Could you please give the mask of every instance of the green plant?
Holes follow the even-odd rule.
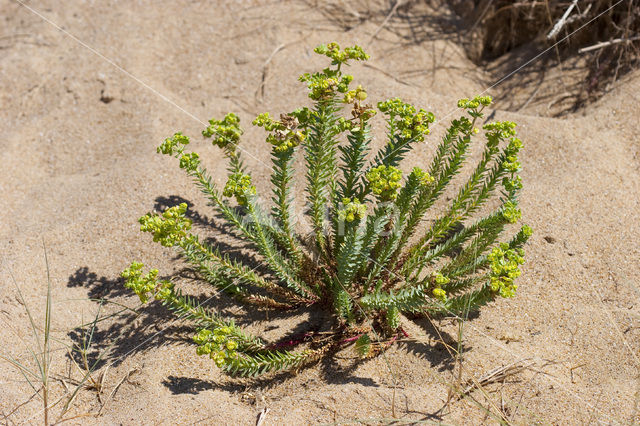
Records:
[[[127,287],[135,291],[143,302],[153,297],[179,314],[197,322],[199,329],[194,337],[198,354],[208,354],[223,370],[236,375],[254,375],[276,370],[297,368],[351,342],[362,356],[370,356],[387,347],[402,330],[400,314],[444,315],[473,310],[497,297],[513,297],[523,258],[522,248],[532,231],[525,225],[507,242],[495,243],[505,227],[521,218],[516,199],[521,187],[517,154],[522,146],[510,121],[485,124],[486,145],[480,161],[445,211],[436,216],[423,233],[423,218],[463,165],[479,120],[492,98],[485,96],[462,100],[457,104],[466,114],[451,122],[427,171],[416,167],[404,178],[398,165],[417,143],[423,142],[435,115],[394,98],[378,104],[378,110],[386,116],[387,141],[375,155],[369,155],[372,136],[370,123],[377,110],[364,103],[368,95],[362,87],[350,88],[353,77],[342,72],[349,62],[369,59],[359,46],[342,50],[334,43],[314,49],[332,60],[331,66],[313,74],[303,74],[299,79],[307,84],[313,105],[273,118],[267,113],[259,115],[252,123],[267,130],[267,142],[272,145],[273,204],[270,215],[260,203],[250,172],[244,167],[238,143],[242,134],[238,117],[231,113],[221,120],[212,120],[202,134],[222,149],[229,162],[229,179],[222,192],[214,185],[196,153],[185,151],[191,139],[179,132],[159,145],[158,152],[178,158],[180,165],[206,195],[217,212],[231,224],[236,235],[250,241],[271,275],[260,275],[247,265],[231,259],[193,234],[184,203],[170,208],[160,215],[150,213],[140,218],[141,230],[152,234],[154,241],[177,249],[207,283],[242,302],[272,309],[292,310],[314,304],[332,309],[335,325],[333,338],[302,339],[277,345],[264,342],[180,291],[170,280],[159,280],[157,269],[144,274],[142,264],[135,262],[123,272]],[[302,150],[306,174],[306,197],[312,232],[307,238],[297,234],[291,190],[294,173],[293,166],[298,150]],[[472,218],[501,186],[498,208],[474,222]],[[233,208],[224,197],[234,197],[238,206]],[[351,119],[340,115],[347,108]]]
[[[27,345],[27,349],[36,368],[31,368],[16,358],[0,354],[0,358],[6,361],[17,369],[25,379],[33,391],[42,401],[42,406],[43,420],[45,425],[49,425],[49,418],[50,410],[57,402],[52,404],[50,401],[50,393],[51,377],[50,373],[51,357],[51,329],[52,301],[50,272],[46,249],[44,253],[47,273],[47,289],[44,322],[44,326],[41,335],[29,308],[17,283],[12,274],[12,278],[18,294],[18,299],[25,309],[32,331],[32,336],[36,344],[35,350]]]
[[[33,392],[31,396],[26,402],[37,396],[42,402],[43,424],[48,425],[52,416],[52,410],[64,400],[64,405],[58,413],[57,418],[54,423],[59,423],[85,415],[68,418],[62,418],[70,409],[73,402],[80,391],[84,389],[91,389],[96,391],[99,397],[105,377],[103,372],[101,381],[95,380],[93,376],[106,351],[97,354],[96,361],[90,362],[87,355],[91,348],[97,323],[109,317],[100,317],[100,309],[103,303],[107,303],[104,299],[100,299],[100,306],[93,321],[75,328],[81,335],[81,342],[69,345],[53,336],[51,325],[52,318],[54,312],[52,308],[52,293],[49,263],[46,248],[43,243],[44,254],[47,277],[47,290],[44,314],[44,327],[38,326],[15,279],[11,273],[12,279],[17,292],[17,300],[23,305],[29,321],[33,339],[36,343],[35,347],[29,346],[24,339],[24,344],[30,355],[31,363],[35,367],[30,367],[28,363],[16,357],[0,353],[0,360],[4,360],[14,367],[22,375]],[[52,361],[52,353],[62,348],[52,348],[51,341],[68,347],[69,357],[81,374],[80,380],[51,373]],[[65,392],[54,401],[52,397],[53,392],[50,386],[56,381],[63,383]],[[6,420],[26,403],[21,403],[5,416]],[[81,359],[82,366],[75,361],[76,357]],[[35,416],[31,416],[25,421],[28,422]],[[119,313],[130,308],[124,308]]]

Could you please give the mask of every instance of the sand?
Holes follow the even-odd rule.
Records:
[[[47,286],[46,248],[53,295],[51,381],[51,401],[63,397],[81,375],[67,355],[68,346],[79,341],[72,328],[122,309],[119,305],[97,303],[100,298],[137,309],[138,299],[123,288],[118,274],[133,260],[141,260],[169,277],[184,266],[171,250],[160,247],[139,232],[137,218],[148,211],[186,199],[201,219],[195,223],[204,235],[217,235],[207,224],[213,214],[206,201],[171,160],[155,154],[155,146],[178,129],[190,135],[218,186],[225,182],[222,154],[197,136],[208,119],[234,110],[246,124],[264,110],[276,114],[308,103],[298,75],[324,66],[311,49],[322,42],[359,43],[373,56],[369,64],[351,67],[374,101],[397,96],[433,111],[446,125],[459,98],[473,96],[498,80],[469,61],[451,33],[455,18],[446,7],[431,9],[420,2],[401,10],[380,27],[390,8],[385,3],[276,1],[270,2],[180,2],[56,1],[25,2],[2,0],[0,4],[0,148],[0,255],[0,354],[17,358],[33,368],[28,349],[37,346],[12,276],[38,324],[43,323]],[[262,380],[237,380],[222,375],[209,359],[196,356],[188,328],[155,305],[117,314],[98,323],[89,359],[103,355],[93,376],[104,380],[102,393],[83,388],[63,418],[72,424],[253,424],[261,410],[268,408],[264,424],[384,422],[394,416],[403,421],[424,419],[454,424],[496,423],[499,413],[514,424],[626,424],[639,422],[640,279],[639,145],[640,74],[635,72],[618,81],[608,94],[578,112],[553,119],[535,99],[523,108],[496,106],[495,118],[516,121],[523,142],[523,220],[534,228],[516,298],[497,301],[482,309],[478,317],[464,323],[462,372],[432,327],[420,321],[408,330],[418,342],[395,345],[384,356],[354,364],[350,351],[294,374],[281,374]],[[42,423],[41,404],[22,375],[7,362],[0,362],[0,419],[5,424]],[[450,385],[527,358],[526,370],[447,404]],[[248,128],[242,145],[260,191],[268,189],[268,147],[259,131]],[[272,340],[308,319],[310,314],[272,319],[259,312],[243,317],[253,321],[250,329]],[[443,128],[442,123],[406,166],[427,164]],[[454,320],[438,322],[444,340],[457,346],[459,327]],[[64,399],[50,411],[52,420],[59,419]],[[244,315],[220,300],[224,313]],[[206,294],[206,289],[186,283],[191,292]],[[488,93],[504,95],[497,86]]]

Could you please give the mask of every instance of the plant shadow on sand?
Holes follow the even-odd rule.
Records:
[[[126,357],[169,344],[191,344],[193,328],[177,320],[166,324],[167,309],[156,301],[136,309],[123,309],[113,317],[105,308],[105,315],[97,322],[93,331],[92,344],[86,355],[90,364],[96,363],[96,369],[109,365],[120,365]],[[239,325],[260,324],[265,331],[277,333],[283,321],[299,320],[295,326],[286,325],[287,332],[273,340],[273,344],[286,346],[292,341],[304,341],[308,336],[329,331],[332,319],[323,310],[313,307],[302,307],[294,311],[270,311],[256,310],[239,312],[238,307],[230,297],[218,294],[211,296],[201,290],[190,291],[193,297],[205,306],[211,306],[223,315],[230,317]],[[237,392],[249,388],[271,388],[293,377],[292,372],[280,372],[261,378],[249,378],[219,383],[192,377],[167,376],[163,383],[173,394],[196,394],[203,391],[215,389]],[[123,278],[99,276],[87,266],[79,267],[69,278],[67,287],[84,287],[90,299],[99,304],[114,302],[130,305],[134,297],[124,286]],[[398,344],[414,355],[429,362],[431,367],[442,371],[454,369],[454,361],[441,342],[454,342],[454,338],[443,332],[438,333],[431,323],[415,322],[420,325],[431,343],[417,342],[403,342]],[[189,216],[195,227],[207,227],[216,231],[217,236],[208,238],[208,242],[230,256],[260,270],[259,260],[246,253],[247,245],[237,244],[227,228],[221,225],[219,220],[200,215],[197,211],[189,209]],[[334,384],[355,383],[365,386],[380,386],[372,378],[355,376],[356,369],[367,360],[352,356],[345,362],[338,363],[333,355],[344,349],[336,349],[315,364],[325,382]],[[177,196],[157,197],[154,208],[158,211],[183,202],[192,205],[189,201]],[[196,281],[197,277],[191,269],[184,268],[177,271],[171,278],[180,278],[184,281]],[[86,328],[78,327],[67,334],[76,345],[81,345],[86,332]],[[68,356],[79,357],[77,353],[73,352]]]

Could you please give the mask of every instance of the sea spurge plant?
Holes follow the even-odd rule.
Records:
[[[180,132],[176,132],[173,137],[165,139],[165,141],[157,148],[157,152],[168,155],[174,155],[175,153],[182,152],[187,144],[189,144],[189,138]]]
[[[187,232],[191,229],[192,221],[186,218],[185,214],[187,207],[187,203],[181,203],[180,205],[169,208],[160,215],[149,213],[139,219],[141,226],[141,232],[152,232],[154,242],[158,242],[165,247],[172,247],[178,244],[187,236]]]
[[[395,135],[401,139],[420,142],[424,141],[424,137],[430,133],[429,124],[435,122],[435,116],[431,113],[421,109],[417,112],[414,106],[406,103],[397,98],[378,103],[378,109],[389,117],[389,126],[390,134]]]
[[[499,241],[504,230],[513,228],[522,216],[517,200],[522,187],[518,154],[524,144],[516,137],[515,124],[508,121],[479,124],[492,101],[487,95],[458,101],[461,116],[452,121],[431,158],[415,150],[420,166],[403,173],[402,160],[429,135],[434,115],[397,98],[379,101],[377,109],[366,103],[372,95],[360,85],[350,87],[354,77],[342,73],[345,66],[369,58],[358,46],[342,49],[334,43],[317,47],[316,52],[329,58],[332,63],[322,71],[303,74],[300,79],[307,87],[311,104],[275,118],[268,113],[259,114],[252,123],[264,129],[271,152],[271,209],[264,208],[250,171],[243,166],[240,119],[234,114],[210,121],[202,136],[211,139],[229,161],[229,177],[223,189],[215,185],[196,152],[186,152],[191,140],[180,132],[162,142],[157,152],[177,158],[181,169],[192,178],[236,236],[247,241],[258,259],[259,266],[228,257],[221,248],[203,241],[193,232],[185,203],[158,213],[149,213],[140,219],[141,229],[162,245],[175,248],[208,285],[241,303],[264,309],[294,311],[316,305],[318,309],[331,309],[333,332],[304,332],[301,337],[270,343],[247,333],[213,308],[183,294],[172,281],[158,279],[158,270],[144,273],[142,264],[134,263],[122,273],[126,284],[144,301],[154,299],[196,324],[194,340],[199,355],[207,355],[225,372],[240,375],[255,375],[283,369],[296,369],[350,344],[363,357],[373,356],[391,345],[403,331],[404,314],[415,316],[461,316],[497,298],[514,296],[524,255],[522,249],[532,232],[525,224],[509,239]],[[484,151],[466,179],[456,189],[450,184],[461,171],[474,138],[483,138]],[[373,153],[371,123],[379,110],[388,127],[382,147]],[[305,209],[301,215],[294,208],[294,185],[304,193]],[[431,206],[446,193],[450,201],[443,210],[432,212]],[[301,164],[305,173],[304,182],[295,182],[294,164]],[[303,236],[303,220],[311,231]]]
[[[348,222],[352,222],[356,220],[360,220],[364,218],[367,210],[366,205],[361,203],[357,198],[353,200],[349,198],[345,198],[342,200],[344,207],[338,210],[338,216],[339,220]]]
[[[366,173],[366,177],[373,193],[382,201],[389,201],[394,200],[397,196],[397,191],[401,186],[402,173],[397,167],[381,165],[373,168],[368,172]]]
[[[441,300],[442,302],[446,302],[446,291],[442,289],[442,286],[448,284],[451,280],[447,277],[446,277],[439,272],[434,272],[432,275],[432,280],[434,287],[432,293],[436,298]]]
[[[358,85],[356,89],[355,90],[351,90],[346,93],[343,99],[344,104],[345,103],[353,103],[354,101],[361,102],[367,99],[367,94],[365,90],[363,89],[361,85]]]
[[[425,187],[433,183],[435,179],[429,174],[418,167],[414,167],[409,177],[409,178],[414,180],[421,186]]]
[[[507,201],[503,206],[503,215],[504,219],[511,223],[516,223],[521,217],[521,212],[518,208],[516,203],[512,201]]]
[[[324,55],[332,59],[332,65],[338,65],[345,64],[350,60],[359,60],[363,61],[369,59],[369,55],[366,54],[360,46],[348,47],[340,51],[340,47],[337,43],[333,42],[326,45],[321,45],[315,48],[314,51],[319,54]]]
[[[196,352],[199,355],[209,355],[215,362],[218,367],[222,367],[226,364],[228,364],[238,357],[236,350],[238,347],[238,342],[230,335],[231,329],[227,326],[219,327],[212,330],[206,328],[199,330],[193,339],[198,346]]]
[[[161,299],[165,298],[171,291],[173,284],[166,280],[158,280],[157,278],[159,271],[156,269],[152,270],[145,274],[142,273],[143,264],[134,261],[122,274],[122,277],[126,279],[126,287],[134,291],[139,297],[142,303],[146,303],[150,297]]]
[[[252,124],[263,128],[271,133],[267,136],[267,142],[273,145],[276,152],[284,152],[298,146],[305,139],[306,134],[298,129],[300,125],[298,117],[302,117],[306,118],[306,111],[297,111],[289,115],[281,115],[281,121],[273,120],[268,113],[261,114],[254,120]]]
[[[250,175],[240,172],[231,173],[222,193],[226,197],[235,197],[238,204],[242,206],[247,205],[247,197],[256,193],[256,189],[252,184]]]
[[[502,297],[513,297],[518,286],[514,284],[514,279],[520,275],[519,265],[524,263],[523,253],[522,249],[511,249],[508,244],[501,244],[500,246],[493,249],[488,257],[491,264],[491,289],[495,292],[499,292]]]
[[[238,142],[243,132],[239,126],[240,119],[234,113],[229,113],[221,120],[209,119],[209,125],[202,133],[203,137],[212,138],[212,143],[222,148],[226,148],[233,149]]]

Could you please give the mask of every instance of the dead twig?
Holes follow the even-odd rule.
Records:
[[[531,359],[527,358],[525,359],[519,360],[505,366],[499,367],[490,371],[479,379],[469,379],[466,384],[466,387],[458,395],[459,398],[470,393],[475,389],[493,383],[505,380],[508,377],[519,373],[535,364]]]
[[[570,14],[577,4],[578,0],[573,0],[571,4],[567,9],[561,18],[556,23],[552,29],[547,35],[547,39],[551,39],[555,37],[559,32],[565,24]]]
[[[610,40],[605,42],[601,42],[584,48],[579,49],[578,53],[582,54],[591,51],[617,44],[622,43],[640,40],[640,36],[633,36],[635,37],[623,38],[618,38]]]
[[[258,415],[256,422],[256,426],[261,426],[264,422],[268,413],[269,413],[270,409],[267,407],[265,407]]]
[[[122,378],[109,394],[109,395],[102,404],[96,416],[96,417],[100,416],[102,412],[108,401],[112,399],[112,398],[116,393],[121,385],[130,378],[131,375],[135,373],[139,373],[141,369],[137,368],[132,368]]]
[[[378,67],[371,64],[365,62],[362,66],[373,69],[380,72],[386,76],[391,78],[397,82],[404,85],[411,87],[415,87],[415,85],[399,79],[392,74]]]
[[[394,5],[391,10],[387,15],[382,23],[376,30],[370,38],[367,43],[369,46],[379,33],[386,25],[392,16],[394,15],[398,8],[403,2],[404,1],[398,0]]]
[[[12,411],[5,415],[3,411],[3,417],[6,419],[18,410],[18,409],[27,404],[31,401],[37,396],[40,394],[38,393],[42,390],[42,386],[36,391],[38,392],[35,392],[25,401],[16,406]]]
[[[576,369],[583,367],[587,365],[586,361],[585,363],[582,363],[576,366],[574,366],[569,369],[570,373],[571,383],[575,384],[573,372]]]
[[[286,47],[286,44],[281,44],[277,46],[271,54],[263,64],[261,82],[257,89],[255,93],[255,98],[257,102],[261,101],[264,96],[264,88],[266,80],[267,75],[268,67],[273,58],[278,52]],[[260,99],[257,97],[260,96]]]
[[[583,12],[577,15],[574,15],[570,17],[566,20],[565,25],[567,25],[587,17],[590,10],[593,4],[589,4]]]

